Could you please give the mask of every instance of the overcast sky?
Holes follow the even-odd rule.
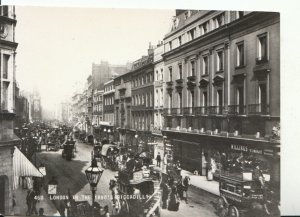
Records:
[[[80,81],[84,83],[88,75],[91,73],[92,63],[100,63],[101,60],[106,60],[113,64],[126,64],[127,61],[133,61],[147,53],[149,42],[154,44],[163,39],[164,35],[170,30],[172,16],[176,13],[174,10],[109,9],[91,8],[42,7],[17,6],[16,9],[17,23],[16,30],[16,40],[19,45],[17,51],[17,80],[22,90],[31,90],[34,88],[38,89],[42,97],[42,105],[49,108],[54,107],[54,104],[70,97],[73,90],[75,82]]]

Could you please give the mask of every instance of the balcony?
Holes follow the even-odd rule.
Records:
[[[233,115],[245,115],[246,113],[246,106],[244,105],[228,105],[228,114]]]
[[[209,106],[208,109],[210,115],[221,115],[225,113],[225,107],[221,106]]]
[[[181,108],[172,108],[171,110],[171,114],[176,116],[177,115],[182,115],[183,113],[183,109]]]
[[[187,108],[183,108],[183,114],[186,115],[195,115],[195,107],[185,107]]]
[[[173,81],[170,81],[166,82],[167,86],[172,86],[173,85]]]
[[[187,77],[188,81],[194,82],[196,80],[196,76],[194,75],[189,76]]]
[[[248,114],[261,115],[268,115],[269,113],[269,105],[267,104],[249,104],[248,107]]]
[[[172,115],[171,114],[171,108],[164,108],[163,112],[164,116]]]
[[[158,80],[160,81],[155,81],[154,84],[154,86],[158,87],[162,86],[163,82],[162,80]]]
[[[176,80],[177,85],[181,85],[183,83],[183,79],[181,78],[180,78]]]
[[[264,57],[260,57],[256,58],[256,63],[257,65],[262,64],[268,62],[268,60],[266,56],[262,56]]]
[[[195,109],[195,115],[201,116],[202,115],[207,115],[208,114],[208,110],[206,106],[202,106],[204,107],[195,107],[194,111]]]

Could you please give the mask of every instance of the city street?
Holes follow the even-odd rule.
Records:
[[[45,183],[47,183],[54,175],[58,183],[58,191],[57,195],[67,195],[69,188],[72,195],[76,195],[77,196],[75,200],[81,200],[89,201],[90,205],[92,200],[91,193],[89,184],[86,178],[85,171],[91,164],[91,155],[92,147],[86,144],[80,143],[76,143],[77,150],[76,155],[70,162],[65,159],[61,157],[62,149],[56,152],[52,151],[45,152],[45,147],[42,147],[42,152],[37,155],[37,160],[38,164],[43,163],[46,167],[47,173]],[[114,176],[114,172],[109,170],[105,170],[99,182],[96,194],[96,198],[95,202],[98,202],[101,206],[108,205],[111,207],[111,202],[107,199],[97,199],[97,196],[110,196],[111,194],[109,187],[109,182]],[[58,210],[62,200],[61,200],[57,200],[54,202]],[[100,163],[97,164],[100,166]]]
[[[45,147],[42,147],[43,151],[37,155],[37,160],[38,164],[43,163],[46,167],[47,173],[45,184],[54,176],[55,176],[58,182],[58,191],[57,195],[67,195],[68,189],[70,189],[72,195],[76,195],[77,196],[76,200],[85,200],[91,202],[91,191],[84,172],[90,165],[92,146],[81,143],[76,143],[77,150],[75,158],[70,161],[66,161],[61,155],[62,149],[56,152],[52,151],[45,152]],[[215,196],[200,189],[190,186],[188,194],[188,205],[185,201],[181,201],[178,213],[162,209],[162,216],[193,216],[201,214],[201,216],[216,217],[212,203],[216,198]],[[98,185],[96,196],[96,201],[102,206],[109,205],[111,211],[112,209],[110,200],[108,199],[97,198],[97,196],[110,196],[111,194],[109,187],[109,182],[114,176],[114,172],[108,169],[104,171]],[[56,200],[54,202],[58,210],[59,209],[63,200]],[[101,166],[99,162],[97,166]]]

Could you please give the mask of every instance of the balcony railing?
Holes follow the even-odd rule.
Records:
[[[207,115],[208,114],[208,110],[206,106],[202,106],[204,107],[196,107],[195,110],[195,114],[198,115]]]
[[[228,114],[235,115],[242,115],[246,114],[246,106],[244,105],[228,105]]]
[[[183,109],[181,108],[172,108],[171,111],[172,115],[182,115]]]
[[[257,57],[256,59],[256,63],[257,65],[267,62],[268,60],[266,56],[262,56],[264,57]]]
[[[164,116],[171,115],[171,108],[164,108],[163,112]]]
[[[269,105],[267,104],[249,104],[248,107],[248,114],[256,114],[265,115],[269,114]]]
[[[210,106],[208,107],[209,111],[209,114],[213,115],[222,114],[224,113],[225,109],[223,106]]]
[[[185,107],[187,108],[183,108],[183,114],[186,115],[195,115],[195,107]]]

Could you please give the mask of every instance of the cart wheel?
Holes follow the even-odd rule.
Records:
[[[238,209],[234,206],[230,206],[229,209],[228,216],[231,217],[239,217],[240,215]]]

